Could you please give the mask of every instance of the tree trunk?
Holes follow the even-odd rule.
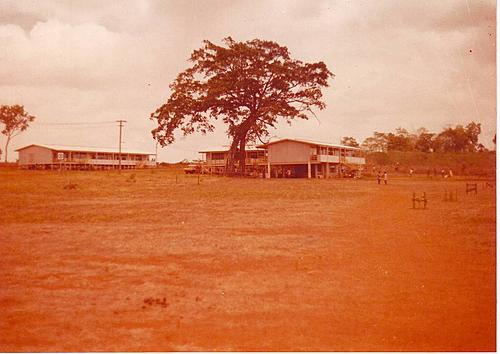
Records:
[[[8,135],[7,140],[5,146],[5,163],[7,163],[8,153],[8,146],[10,142],[11,137],[9,136]]]
[[[255,122],[255,118],[254,120],[252,114],[248,119],[243,122],[238,126],[234,135],[232,143],[229,151],[228,158],[226,162],[226,175],[234,175],[235,171],[235,162],[238,161],[239,163],[238,170],[239,174],[244,175],[245,171],[245,166],[246,150],[245,150],[248,131]]]
[[[239,134],[234,137],[230,149],[228,153],[228,158],[226,162],[226,175],[231,176],[237,173],[243,177],[245,173],[246,151],[246,139],[247,131],[243,135]],[[236,163],[239,163],[236,169]]]
[[[239,156],[239,172],[242,177],[245,176],[246,160],[246,149],[245,151],[246,143],[246,133],[244,137],[240,139]]]
[[[234,175],[235,169],[235,156],[237,152],[238,142],[239,141],[235,136],[234,138],[228,153],[228,157],[226,161],[225,172],[225,176],[230,176]]]

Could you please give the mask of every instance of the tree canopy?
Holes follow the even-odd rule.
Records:
[[[405,151],[409,151],[413,149],[412,142],[412,137],[406,129],[400,127],[395,130],[394,134],[391,132],[384,135],[387,142],[387,149],[390,150]]]
[[[342,137],[341,141],[340,142],[341,145],[349,146],[354,147],[359,147],[359,145],[355,138],[345,136],[347,137]]]
[[[374,132],[373,136],[365,139],[362,146],[365,150],[374,152],[397,151],[410,151],[415,150],[425,152],[466,152],[485,151],[485,146],[479,143],[479,136],[481,132],[481,123],[471,122],[464,127],[463,125],[451,126],[444,128],[441,132],[437,134],[429,132],[426,128],[420,128],[413,134],[402,128],[398,128],[393,132],[386,133],[378,132]]]
[[[173,143],[175,139],[175,132],[180,131],[185,135],[196,132],[207,133],[215,130],[214,121],[221,120],[227,127],[227,134],[232,140],[226,167],[227,173],[233,173],[237,164],[241,173],[244,173],[245,148],[246,144],[269,137],[269,129],[276,126],[280,119],[290,124],[295,119],[308,119],[315,109],[325,109],[321,89],[328,86],[328,79],[334,77],[323,62],[307,63],[291,58],[287,48],[271,41],[256,39],[240,43],[227,36],[223,41],[223,47],[206,40],[201,48],[193,52],[190,59],[192,66],[179,74],[170,86],[171,94],[167,101],[150,116],[158,125],[152,132],[154,138],[163,146]]]
[[[424,152],[428,152],[432,150],[433,148],[433,143],[436,134],[430,132],[425,128],[421,128],[417,130],[417,131],[415,143],[415,150],[421,151]]]
[[[450,127],[447,128],[437,135],[434,150],[447,152],[454,151],[458,152],[475,151],[478,149],[478,138],[481,131],[481,124],[479,123],[471,122],[465,127],[458,125],[454,128]]]
[[[369,137],[364,140],[362,144],[362,148],[368,151],[373,152],[383,152],[387,151],[387,143],[386,134],[382,132],[374,132],[372,137]]]
[[[7,138],[5,146],[5,162],[7,162],[8,154],[8,146],[11,140],[29,127],[29,124],[34,121],[35,117],[27,113],[22,105],[2,105],[0,108],[0,123],[4,123],[4,128],[2,132]]]

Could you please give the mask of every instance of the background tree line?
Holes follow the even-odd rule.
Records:
[[[481,132],[481,123],[471,122],[465,126],[460,125],[446,127],[441,132],[437,133],[431,132],[425,128],[419,128],[415,133],[411,133],[406,129],[399,127],[393,132],[379,132],[375,131],[372,136],[365,139],[360,147],[369,152],[408,151],[433,152],[479,152],[487,150],[484,145],[477,141]],[[358,141],[351,137],[342,137],[341,144],[349,146],[359,147]],[[496,135],[493,141],[496,145]]]

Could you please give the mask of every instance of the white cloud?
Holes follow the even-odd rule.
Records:
[[[361,140],[376,130],[388,130],[400,126],[415,129],[423,125],[438,131],[446,124],[466,123],[477,118],[483,125],[483,142],[490,146],[496,127],[495,36],[494,1],[473,1],[468,8],[463,1],[313,1],[243,1],[216,0],[206,1],[78,1],[74,0],[34,1],[21,0],[0,2],[0,96],[5,104],[23,103],[29,112],[36,115],[39,122],[129,119],[126,129],[128,145],[138,147],[154,143],[150,138],[152,123],[147,118],[169,95],[168,85],[180,71],[188,66],[187,57],[206,39],[217,42],[229,35],[238,40],[257,38],[270,39],[289,47],[293,57],[306,61],[324,61],[337,76],[324,92],[327,109],[317,113],[322,125],[315,120],[298,122],[291,127],[282,124],[274,134],[334,140],[344,135],[352,135]],[[14,140],[13,147],[34,140],[57,139],[65,143],[101,145],[115,145],[113,130],[106,133],[89,129],[79,134],[63,130],[34,128]],[[196,157],[199,149],[225,141],[225,131],[222,126],[214,135],[203,137],[197,135],[179,140],[175,145],[162,150],[160,158],[174,160]]]

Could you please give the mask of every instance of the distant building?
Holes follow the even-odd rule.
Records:
[[[220,174],[224,173],[227,158],[228,158],[229,147],[215,147],[198,151],[204,155],[202,166],[202,171],[205,173],[211,173]],[[267,150],[263,148],[251,147],[246,147],[246,171],[251,175],[258,175],[264,173],[267,163]]]
[[[364,168],[365,159],[360,148],[300,139],[291,139],[287,138],[248,148],[246,152],[246,170],[250,175],[263,176],[275,178],[279,177],[320,178],[340,177],[349,174],[358,174]],[[200,151],[204,156],[203,170],[208,173],[223,173],[228,154],[228,147],[208,149]]]
[[[15,150],[19,153],[18,165],[22,168],[51,169],[60,169],[58,168],[87,170],[98,169],[117,169],[120,164],[120,155],[118,149],[67,146],[51,145],[32,144]],[[142,152],[126,150],[122,150],[121,155],[121,163],[122,169],[129,169],[153,167],[157,164],[154,159],[154,154],[147,152]]]

